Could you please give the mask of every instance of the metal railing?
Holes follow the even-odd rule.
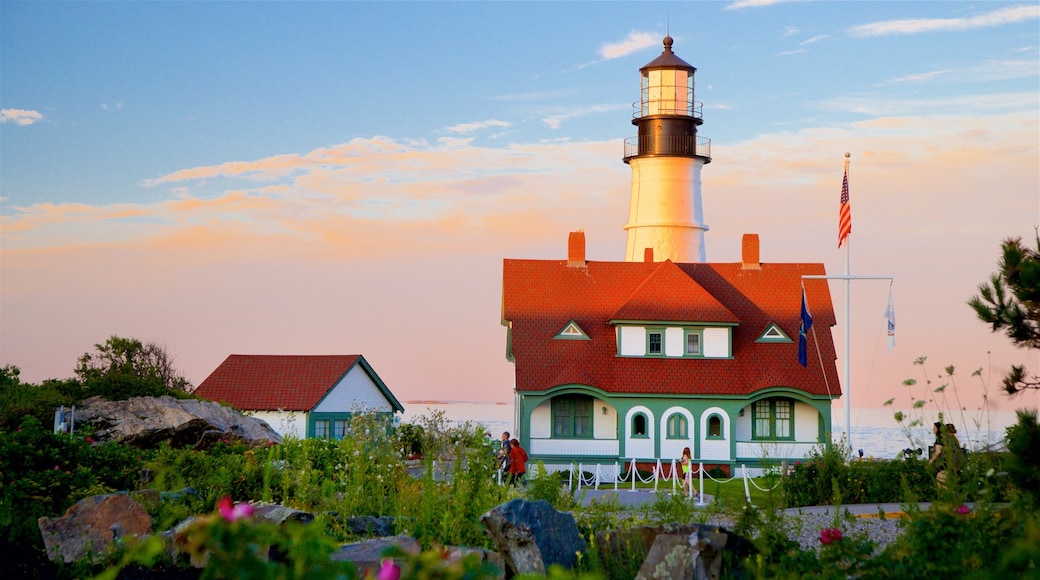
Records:
[[[650,99],[644,94],[642,99],[632,103],[633,109],[632,118],[636,119],[652,115],[671,115],[691,117],[695,119],[702,119],[703,102],[693,100],[692,93],[687,96],[686,102],[678,102],[674,99]]]
[[[688,156],[711,157],[711,139],[703,137],[690,135],[645,135],[626,138],[624,144],[624,159],[627,160],[638,155],[665,155]]]

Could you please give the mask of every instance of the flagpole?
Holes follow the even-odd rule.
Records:
[[[846,277],[844,281],[845,314],[844,335],[845,350],[844,363],[844,383],[845,387],[844,398],[845,424],[845,438],[849,451],[853,449],[851,438],[851,406],[850,367],[850,299],[851,281],[849,277],[851,273],[850,268],[850,232],[844,239],[845,251],[844,261],[845,267],[844,273]],[[846,151],[844,168],[846,182],[848,175],[851,155]]]

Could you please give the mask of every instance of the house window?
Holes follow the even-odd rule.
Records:
[[[667,421],[667,438],[672,439],[683,439],[688,438],[688,425],[686,417],[679,413],[675,413],[670,415]]]
[[[641,413],[638,413],[633,416],[632,423],[631,433],[633,437],[648,437],[647,426],[647,419],[645,414]]]
[[[707,425],[707,437],[710,439],[724,439],[722,431],[722,418],[718,415],[712,415],[708,418]]]
[[[333,423],[333,438],[338,440],[344,438],[346,431],[346,420],[334,420]]]
[[[686,335],[685,356],[701,356],[701,336],[699,332],[693,331],[688,331]]]
[[[766,399],[755,402],[753,408],[753,439],[793,439],[793,408],[792,401],[780,399]]]
[[[592,438],[592,397],[583,395],[566,395],[552,399],[553,433],[553,438]]]
[[[659,330],[652,330],[648,332],[648,346],[647,353],[650,355],[662,355],[664,352],[664,333]]]
[[[314,437],[319,438],[324,438],[328,437],[329,433],[329,420],[316,420],[314,424]]]

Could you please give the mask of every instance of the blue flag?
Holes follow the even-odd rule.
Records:
[[[804,286],[802,290],[801,312],[800,316],[801,320],[799,332],[799,343],[798,358],[799,362],[803,367],[807,367],[807,340],[806,333],[812,326],[813,320],[807,306]]]

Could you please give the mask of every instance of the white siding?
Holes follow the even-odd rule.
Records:
[[[314,412],[336,412],[369,411],[388,412],[392,410],[392,406],[376,385],[360,365],[355,365],[315,408]]]
[[[817,447],[815,443],[797,443],[749,442],[737,442],[737,458],[757,458],[778,461],[782,459],[794,458],[798,459],[804,458]]]
[[[735,436],[737,441],[749,441],[752,437],[752,406],[749,404],[742,409],[743,415],[738,414],[738,416],[734,419],[735,429],[734,428]]]
[[[805,403],[799,402],[795,402],[794,407],[795,435],[796,442],[809,442],[816,443],[818,439],[819,429],[819,414],[815,408]]]
[[[692,452],[695,446],[694,444],[696,435],[696,424],[692,415],[686,408],[675,406],[668,409],[661,415],[660,424],[660,434],[661,446],[660,451],[662,462],[674,458],[677,460],[681,457],[683,448],[690,447]],[[686,417],[687,421],[687,439],[667,439],[667,420],[675,413],[679,413]]]
[[[644,356],[646,348],[646,333],[644,328],[640,327],[621,326],[621,355],[626,356]]]
[[[532,411],[529,430],[529,434],[532,440],[539,438],[550,438],[552,433],[551,408],[551,401],[545,401]]]
[[[266,422],[279,434],[283,437],[290,436],[302,439],[306,437],[306,424],[308,412],[266,411],[253,411],[246,413],[255,418],[260,419]]]
[[[630,410],[626,415],[623,430],[625,438],[625,451],[627,457],[634,457],[642,459],[651,458],[655,458],[654,447],[656,429],[655,418],[651,411],[645,406],[637,406]],[[633,438],[631,431],[633,417],[638,413],[642,413],[647,419],[647,437]]]
[[[683,328],[670,327],[665,330],[665,355],[671,357],[679,357],[683,356],[685,348],[684,339],[684,332]]]
[[[700,439],[700,452],[699,459],[704,460],[730,460],[731,419],[720,407],[711,407],[704,411],[701,416],[698,431]],[[708,427],[708,418],[712,415],[718,415],[722,421],[722,439],[707,439]]]
[[[593,415],[593,437],[597,439],[612,439],[616,440],[618,438],[617,413],[616,409],[603,400],[594,398],[592,411]]]
[[[619,453],[619,443],[617,439],[609,440],[581,439],[531,439],[529,450],[531,454],[546,455],[557,455],[610,456],[617,457]]]
[[[705,328],[703,331],[703,350],[705,358],[724,358],[730,356],[729,347],[729,341],[730,327],[724,327],[720,328],[715,327],[711,328]]]

